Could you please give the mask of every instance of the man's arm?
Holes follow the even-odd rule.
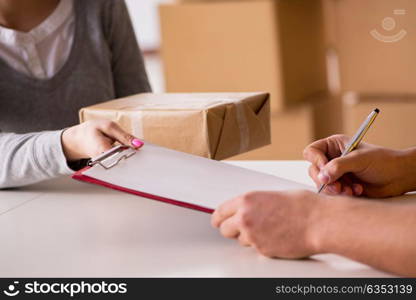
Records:
[[[416,198],[411,202],[403,203],[399,201],[367,200],[341,196],[319,195],[308,190],[291,192],[253,192],[233,199],[222,204],[214,213],[212,219],[212,225],[220,229],[222,235],[229,238],[238,239],[242,245],[254,247],[257,251],[266,256],[293,259],[307,257],[315,254],[330,253],[342,255],[383,270],[406,276],[416,276],[416,240],[414,230],[416,226]]]
[[[416,196],[413,202],[405,203],[386,201],[362,200],[340,197],[329,197],[321,201],[321,212],[319,218],[313,226],[316,238],[316,248],[318,253],[334,253],[342,255],[380,269],[407,276],[416,276],[416,238],[415,234],[416,222]]]

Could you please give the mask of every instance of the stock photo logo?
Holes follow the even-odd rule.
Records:
[[[390,33],[388,34],[383,34],[381,33],[376,29],[371,30],[370,33],[375,39],[385,43],[394,43],[399,41],[406,37],[407,33],[408,32],[404,29],[400,29],[397,33],[392,33],[396,30],[397,24],[396,19],[392,17],[387,17],[382,20],[381,25],[382,29],[387,33]],[[395,17],[405,16],[406,14],[406,10],[404,9],[396,9],[392,12]]]
[[[13,281],[13,283],[7,285],[3,292],[3,294],[9,297],[14,297],[20,294],[29,295],[44,295],[48,294],[63,295],[71,297],[78,295],[107,294],[116,294],[121,295],[127,293],[127,283],[118,283],[102,281],[94,282],[77,281],[69,282],[68,281],[58,282],[54,281],[50,282],[46,282],[35,280],[22,283],[20,289],[18,287],[20,281]]]
[[[20,283],[18,281],[14,281],[13,284],[10,284],[7,289],[3,291],[4,294],[10,297],[13,297],[19,294],[21,292],[17,289],[17,285]]]

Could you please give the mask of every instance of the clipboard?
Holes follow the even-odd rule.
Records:
[[[146,142],[140,149],[136,150],[127,146],[117,146],[89,162],[89,166],[75,173],[72,177],[74,179],[147,198],[204,212],[211,213],[224,201],[254,190],[291,190],[304,189],[313,190],[312,187],[274,176],[250,170],[225,163],[165,148]]]

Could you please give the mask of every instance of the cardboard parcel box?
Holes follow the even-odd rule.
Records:
[[[414,15],[416,8],[416,1],[412,0],[323,0],[323,6],[325,10],[325,22],[327,46],[335,48],[339,58],[339,74],[342,91],[353,91],[368,94],[398,94],[403,93],[412,94],[416,93],[416,86],[414,78],[416,77],[416,19]]]
[[[280,0],[236,1],[195,1],[183,3],[164,4],[160,6],[162,45],[162,56],[165,70],[166,88],[168,92],[233,92],[268,91],[271,95],[271,108],[273,112],[284,111],[288,106],[302,102],[306,98],[327,89],[324,48],[324,35],[321,4],[319,0]]]
[[[387,95],[382,96],[376,95],[362,95],[354,93],[347,93],[343,98],[345,131],[347,135],[353,136],[361,124],[371,111],[376,108],[380,108],[380,113],[376,120],[364,138],[364,142],[375,144],[386,147],[397,149],[403,149],[416,146],[416,137],[415,133],[416,121],[416,95],[389,96]]]
[[[268,93],[209,93],[205,94],[140,94],[103,103],[80,109],[80,122],[97,119],[106,119],[116,122],[124,129],[130,133],[149,142],[176,150],[213,159],[221,160],[265,145],[270,144],[270,102]]]

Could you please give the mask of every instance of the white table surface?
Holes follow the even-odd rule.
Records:
[[[387,277],[392,276],[336,255],[318,255],[306,260],[291,260],[269,259],[258,254],[252,249],[239,246],[237,242],[222,238],[217,230],[211,228],[209,214],[179,207],[139,197],[76,181],[66,177],[57,179],[17,190],[0,191],[0,277],[268,277]],[[307,175],[307,163],[302,161],[238,161],[230,163],[312,185]]]

